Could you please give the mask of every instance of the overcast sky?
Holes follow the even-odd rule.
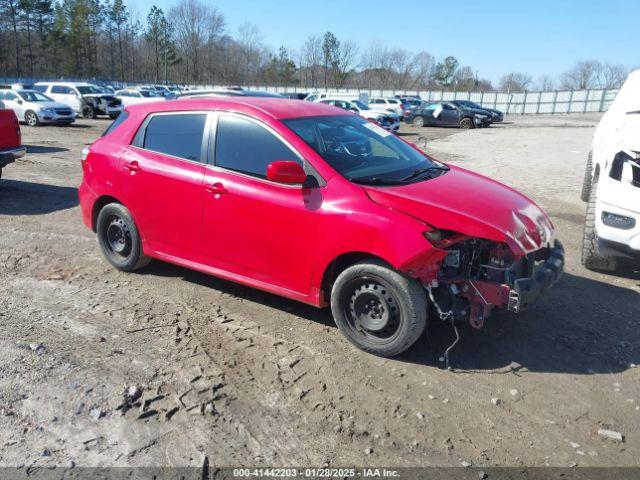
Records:
[[[640,0],[569,0],[505,1],[501,0],[475,1],[459,0],[451,1],[407,0],[394,2],[374,0],[205,0],[223,13],[227,21],[227,33],[235,35],[240,24],[250,22],[259,28],[266,43],[276,49],[281,45],[296,50],[310,34],[322,34],[329,29],[340,38],[356,41],[362,49],[374,39],[391,47],[399,47],[413,51],[426,50],[438,59],[450,55],[457,57],[461,65],[470,65],[483,77],[495,81],[508,71],[521,71],[531,74],[536,79],[544,73],[555,77],[570,67],[578,60],[591,59],[640,67]],[[155,4],[166,11],[179,0],[128,0],[142,20],[151,6]]]

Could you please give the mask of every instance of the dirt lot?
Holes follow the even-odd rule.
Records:
[[[567,250],[567,271],[560,284],[529,311],[517,316],[507,313],[495,315],[481,332],[462,329],[462,340],[452,354],[453,371],[446,371],[437,359],[454,338],[450,326],[433,321],[428,334],[403,356],[389,361],[353,349],[333,325],[329,313],[156,261],[139,274],[120,274],[102,259],[94,235],[81,224],[76,188],[81,178],[80,149],[100,134],[108,122],[79,120],[73,127],[22,127],[29,157],[5,169],[0,189],[0,466],[31,465],[202,465],[205,455],[214,466],[261,465],[460,465],[462,461],[484,466],[640,465],[640,367],[640,274],[631,265],[619,276],[598,275],[581,268],[579,261],[584,204],[578,199],[584,165],[597,115],[516,118],[488,129],[465,131],[450,129],[402,129],[412,142],[425,137],[428,151],[437,157],[499,179],[529,194],[550,213]],[[625,435],[623,444],[598,437],[598,428],[609,428]],[[130,386],[133,399],[122,396]]]

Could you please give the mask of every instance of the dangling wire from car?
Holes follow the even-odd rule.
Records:
[[[445,321],[449,320],[451,324],[454,331],[456,337],[454,341],[445,351],[443,355],[439,360],[445,362],[445,366],[447,370],[452,370],[451,366],[450,368],[449,355],[450,351],[456,346],[460,339],[459,333],[455,322],[453,311],[451,309],[445,313],[436,301],[433,294],[431,285],[426,287],[428,292],[430,300],[435,307],[438,314],[441,320]]]

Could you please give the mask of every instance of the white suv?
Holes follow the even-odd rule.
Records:
[[[583,265],[593,270],[614,271],[617,266],[617,260],[621,257],[640,258],[640,69],[630,74],[608,111],[604,114],[596,130],[588,160],[582,195],[583,200],[588,202],[585,224],[582,257]]]
[[[67,105],[73,109],[76,115],[81,115],[85,118],[95,118],[99,115],[107,115],[114,120],[122,110],[122,102],[112,94],[108,93],[102,93],[98,87],[87,83],[71,82],[39,82],[34,85],[34,89],[44,93],[56,101]]]
[[[404,113],[404,107],[400,99],[394,98],[374,97],[369,100],[370,107],[377,108],[383,108],[388,111],[395,113],[402,117]]]

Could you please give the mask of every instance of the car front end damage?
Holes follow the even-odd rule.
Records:
[[[426,233],[434,247],[440,252],[439,258],[423,275],[420,279],[440,312],[447,313],[455,322],[468,321],[473,328],[480,329],[493,310],[502,308],[515,313],[523,311],[536,301],[542,294],[560,279],[564,268],[564,249],[558,239],[541,248],[524,255],[516,255],[506,244],[455,233],[433,230]]]
[[[605,173],[601,175],[598,184],[595,220],[599,246],[600,251],[605,254],[618,257],[640,258],[640,152],[623,150],[617,153]]]

